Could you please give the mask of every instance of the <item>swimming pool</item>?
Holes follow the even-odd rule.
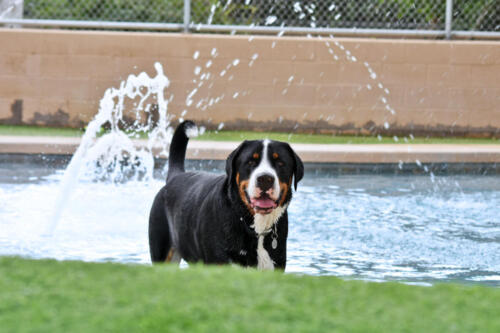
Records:
[[[309,166],[289,209],[290,219],[287,272],[317,275],[334,275],[342,277],[380,281],[397,280],[413,283],[434,283],[438,281],[456,281],[500,286],[500,178],[499,174],[474,175],[468,174],[418,175],[407,173],[397,175],[393,172],[339,172],[338,168],[325,165],[321,168]],[[39,258],[55,258],[63,260],[108,261],[149,264],[147,229],[148,214],[153,197],[164,182],[161,170],[157,171],[152,181],[132,181],[115,184],[107,182],[79,181],[73,190],[53,235],[44,235],[59,189],[60,182],[68,157],[45,157],[38,159],[24,154],[0,157],[0,255],[15,255]],[[221,172],[221,163],[203,163],[202,167],[207,170]],[[191,167],[200,168],[199,163],[191,163]]]

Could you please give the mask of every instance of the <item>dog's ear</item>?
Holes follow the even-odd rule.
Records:
[[[293,171],[294,175],[294,186],[295,190],[297,190],[297,186],[299,181],[303,178],[304,174],[304,166],[302,161],[300,158],[291,147],[289,144],[286,144],[289,151],[294,160],[294,167]]]
[[[233,151],[231,152],[226,161],[226,173],[231,183],[232,180],[235,176],[235,163],[237,158],[243,147],[247,145],[247,141],[245,140]]]

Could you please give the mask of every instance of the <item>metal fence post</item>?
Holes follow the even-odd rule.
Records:
[[[452,26],[453,6],[453,0],[447,0],[446,3],[446,7],[445,26],[445,38],[447,39],[451,39]]]
[[[191,5],[190,7],[191,1],[189,0],[184,0],[184,22],[183,20],[184,26],[184,32],[189,32],[190,19]]]

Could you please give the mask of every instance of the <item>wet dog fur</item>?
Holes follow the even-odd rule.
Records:
[[[181,258],[189,262],[203,262],[209,264],[222,264],[233,263],[265,269],[286,269],[286,243],[288,232],[288,219],[287,208],[292,197],[292,186],[296,188],[304,173],[303,163],[297,155],[287,143],[267,140],[244,141],[228,157],[226,163],[226,174],[220,175],[201,172],[185,172],[184,165],[185,155],[190,133],[197,130],[193,122],[187,121],[178,126],[174,134],[170,148],[169,166],[166,184],[156,195],[150,212],[149,223],[149,243],[152,262],[179,262]]]

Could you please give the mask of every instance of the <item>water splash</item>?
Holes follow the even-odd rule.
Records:
[[[16,10],[16,8],[21,8],[23,3],[23,0],[10,0],[4,1],[5,2],[0,5],[0,11],[0,18],[13,18],[12,16],[13,14]]]
[[[52,234],[77,182],[81,178],[87,181],[99,181],[122,182],[129,179],[140,180],[152,179],[154,165],[153,148],[160,155],[167,156],[167,150],[172,134],[167,113],[168,102],[164,93],[170,82],[164,74],[162,65],[157,62],[154,66],[157,72],[156,77],[150,77],[147,73],[143,72],[138,75],[130,75],[126,81],[122,81],[119,88],[110,88],[106,90],[100,104],[98,113],[89,124],[78,148],[65,171],[53,215],[49,222],[46,231],[48,235]],[[133,111],[135,118],[131,124],[126,121],[126,115]],[[148,139],[141,141],[133,140],[148,132]],[[126,108],[131,102],[134,106],[133,110]]]

